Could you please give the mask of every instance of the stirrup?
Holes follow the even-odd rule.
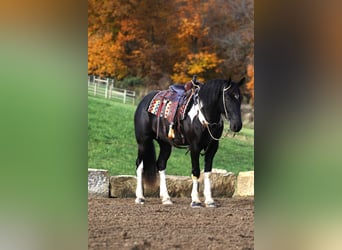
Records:
[[[172,122],[169,126],[168,138],[170,139],[174,139],[175,137],[175,135],[173,127],[173,123]]]

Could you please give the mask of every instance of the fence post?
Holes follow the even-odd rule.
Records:
[[[124,105],[126,102],[126,96],[127,92],[125,88],[124,90],[124,95],[123,99]]]
[[[109,83],[109,79],[108,77],[106,81],[105,94],[105,98],[108,98],[108,89],[109,85],[108,87]]]
[[[109,99],[112,99],[112,94],[113,84],[110,84],[109,87]]]
[[[95,80],[97,80],[95,76],[94,78],[94,96],[96,96],[96,95],[97,81]]]

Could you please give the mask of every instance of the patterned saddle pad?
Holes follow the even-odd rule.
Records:
[[[163,117],[163,118],[167,119],[169,123],[173,123],[178,109],[178,114],[180,115],[180,119],[184,120],[185,116],[185,111],[190,99],[192,94],[187,97],[187,93],[184,91],[179,91],[178,86],[176,91],[171,87],[167,90],[159,91],[153,98],[150,103],[147,111],[157,116]]]

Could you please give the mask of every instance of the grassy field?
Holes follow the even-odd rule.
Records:
[[[88,168],[108,169],[111,175],[122,175],[124,174],[135,175],[135,164],[137,151],[137,147],[135,139],[133,119],[136,106],[117,102],[95,97],[88,95]],[[219,149],[215,157],[213,167],[227,170],[236,173],[254,169],[254,130],[245,128],[235,137],[228,137],[221,140]],[[191,173],[191,163],[189,154],[185,155],[186,150],[174,148],[168,163],[167,174],[189,176]],[[203,170],[203,157],[201,157],[201,170]],[[158,147],[156,149],[158,153]]]

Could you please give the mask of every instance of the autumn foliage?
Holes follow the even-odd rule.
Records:
[[[254,65],[252,64],[248,64],[247,67],[247,76],[248,76],[250,80],[249,81],[246,85],[246,87],[248,91],[250,93],[251,101],[251,102],[254,106]]]
[[[164,87],[173,82],[185,83],[195,74],[203,81],[212,78],[237,78],[248,75],[250,81],[254,76],[247,72],[253,66],[250,59],[254,53],[254,13],[253,0],[143,0],[88,0],[88,74],[121,79],[128,76],[142,78],[146,88]],[[250,93],[254,88],[254,77],[253,80],[253,89],[249,83],[245,90]]]

